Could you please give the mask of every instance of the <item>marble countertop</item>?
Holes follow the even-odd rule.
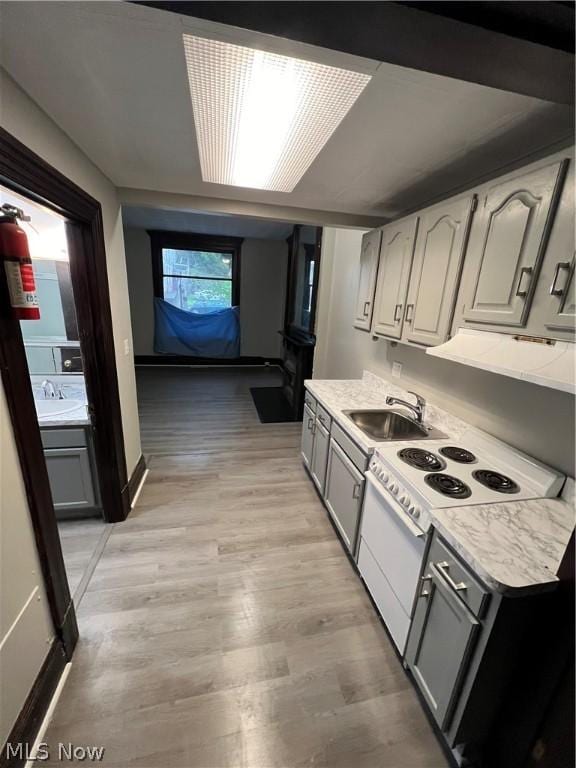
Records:
[[[574,507],[561,499],[543,499],[504,502],[433,510],[431,514],[434,526],[446,541],[472,568],[487,586],[509,596],[520,595],[552,588],[558,580],[555,576],[565,552],[575,525]]]
[[[510,596],[551,589],[558,580],[555,576],[575,525],[574,496],[574,481],[568,478],[563,498],[513,501],[438,509],[432,512],[433,525],[445,539],[488,587]],[[363,451],[369,455],[381,444],[366,435],[342,412],[351,409],[385,408],[387,395],[413,400],[405,390],[368,372],[364,372],[364,378],[353,380],[306,380],[305,386]],[[462,420],[431,404],[427,404],[425,421],[453,438],[457,438],[474,428]]]
[[[52,416],[48,419],[39,419],[38,423],[41,429],[45,427],[61,427],[84,426],[89,426],[91,422],[87,414],[84,418],[80,417],[72,418],[67,418],[66,414],[58,417]]]

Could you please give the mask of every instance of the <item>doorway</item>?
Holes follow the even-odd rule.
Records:
[[[65,372],[74,373],[80,356],[85,388],[85,405],[94,445],[81,455],[87,457],[92,449],[97,472],[98,488],[93,507],[101,509],[103,521],[113,522],[125,519],[130,507],[113,339],[101,210],[100,204],[6,132],[0,128],[0,185],[10,194],[19,196],[37,209],[57,217],[64,229],[69,268],[61,268],[63,292],[73,291],[78,339],[71,338],[74,318],[63,318],[65,333],[57,353],[49,351],[53,361],[57,357],[62,370],[54,370],[53,380]],[[0,272],[0,364],[3,384],[14,433],[45,585],[55,630],[67,658],[71,658],[78,636],[75,611],[64,561],[45,457],[46,441],[41,433],[38,410],[35,403],[34,388],[39,386],[37,402],[45,399],[44,410],[62,410],[60,399],[79,402],[80,397],[60,397],[62,382],[43,380],[33,383],[28,363],[31,358],[31,348],[27,351],[20,323],[11,309],[6,275],[3,268]],[[61,291],[57,266],[45,264],[53,282],[47,293]],[[61,436],[55,435],[48,440],[50,450],[67,450],[58,444]]]

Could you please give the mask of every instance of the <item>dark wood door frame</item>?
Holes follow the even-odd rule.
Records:
[[[126,519],[130,505],[114,347],[101,207],[98,202],[3,129],[0,129],[0,183],[66,217],[71,277],[75,296],[87,391],[94,430],[96,458],[105,519],[111,522]],[[0,273],[0,369],[12,423],[47,595],[57,636],[70,658],[78,637],[75,613],[68,586],[34,402],[20,326],[10,309],[4,269]]]

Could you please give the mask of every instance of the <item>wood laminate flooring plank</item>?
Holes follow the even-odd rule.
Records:
[[[81,638],[70,674],[47,735],[47,741],[105,746],[104,765],[125,768],[294,768],[313,765],[335,768],[445,768],[447,763],[413,689],[359,579],[343,551],[312,484],[303,469],[299,453],[301,424],[260,424],[248,388],[280,384],[278,370],[240,369],[212,370],[143,368],[137,371],[142,438],[150,473],[130,519],[114,526],[78,611]]]

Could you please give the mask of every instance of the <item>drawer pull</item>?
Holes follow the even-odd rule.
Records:
[[[362,485],[361,483],[356,483],[353,488],[353,492],[352,495],[354,499],[359,499],[360,497]]]
[[[370,301],[366,301],[364,304],[364,308],[363,313],[365,317],[367,317],[369,313],[370,303]]]
[[[436,564],[438,569],[442,574],[444,578],[453,590],[457,592],[467,590],[467,586],[464,582],[460,582],[456,583],[451,577],[448,572],[450,566],[448,562],[444,561]]]
[[[411,323],[413,319],[413,316],[414,304],[408,304],[406,307],[406,314],[405,319],[406,323]]]
[[[394,317],[394,321],[395,323],[400,321],[401,317],[402,304],[396,304],[395,308]]]
[[[326,423],[324,418],[323,415],[319,414],[318,417],[318,419],[323,426],[326,427]]]
[[[312,430],[313,423],[313,419],[314,418],[310,417],[308,419],[308,430]]]
[[[567,262],[559,262],[556,266],[552,283],[549,291],[550,295],[555,296],[563,296],[566,286],[557,289],[557,283],[559,276],[561,270],[571,270],[571,264]]]
[[[533,270],[532,267],[523,267],[520,271],[520,276],[518,281],[518,285],[516,293],[516,296],[521,297],[526,297],[530,286],[532,274]],[[525,287],[523,287],[524,279],[525,276],[527,276],[527,282]]]

